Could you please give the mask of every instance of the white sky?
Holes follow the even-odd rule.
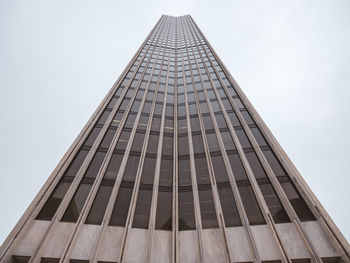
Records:
[[[329,0],[253,1],[246,0],[208,1],[170,1],[64,0],[56,1],[2,0],[0,4],[0,87],[1,91],[0,116],[0,205],[2,213],[0,217],[0,244],[4,240],[110,88],[162,14],[175,15],[191,14],[230,71],[287,153],[348,240],[350,236],[349,152],[350,74],[350,1]]]

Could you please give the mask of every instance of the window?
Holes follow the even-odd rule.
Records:
[[[308,221],[312,221],[316,220],[314,216],[299,192],[289,178],[286,179],[282,178],[278,181],[280,181],[282,187],[295,211],[302,222]]]
[[[159,187],[158,198],[155,227],[156,229],[167,230],[172,230],[172,185],[168,186],[166,186],[160,185]],[[161,173],[161,177],[162,179],[162,175]]]
[[[39,213],[36,218],[38,220],[45,220],[50,221],[53,217],[55,213],[63,198],[68,190],[71,183],[71,181],[64,181],[65,178],[62,178],[52,193]]]
[[[211,192],[210,186],[200,187],[199,192],[200,209],[201,213],[202,225],[204,229],[209,228],[216,228],[218,227],[216,214],[215,207],[212,195],[212,190]]]
[[[265,221],[261,212],[258,204],[252,189],[249,183],[247,182],[242,182],[238,184],[238,187],[240,194],[248,219],[250,225],[254,225],[265,224]]]
[[[87,224],[96,224],[98,225],[102,223],[103,218],[109,199],[111,193],[113,188],[114,182],[115,181],[109,182],[107,180],[104,186],[104,181],[102,181],[102,186],[101,184],[99,188],[97,194],[90,210],[87,218],[85,222]]]
[[[89,146],[91,147],[95,141],[100,132],[102,128],[100,127],[94,127],[87,138],[84,144],[84,146]]]
[[[81,149],[76,155],[75,157],[68,168],[65,173],[66,176],[70,176],[74,177],[77,173],[86,157],[88,153],[88,150]]]

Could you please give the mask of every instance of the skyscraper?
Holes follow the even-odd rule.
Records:
[[[210,263],[233,262],[328,262],[350,262],[349,245],[300,175],[190,16],[173,17],[163,15],[105,98],[1,247],[0,262],[63,262],[82,263],[89,262],[162,263],[173,262],[184,263],[201,262]]]

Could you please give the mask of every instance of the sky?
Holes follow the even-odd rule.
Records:
[[[5,239],[104,97],[162,14],[179,15],[191,14],[213,47],[309,185],[347,239],[350,240],[350,191],[350,176],[348,167],[350,154],[349,126],[350,100],[350,14],[350,1],[330,0],[269,0],[263,1],[241,0],[213,1],[179,0],[175,1],[159,0],[154,1],[78,0],[43,1],[27,0],[1,0],[0,5],[0,126],[0,244]]]

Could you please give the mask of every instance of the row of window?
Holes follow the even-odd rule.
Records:
[[[191,118],[192,138],[195,156],[196,177],[202,222],[204,228],[217,227],[216,209],[213,201],[212,186],[208,165],[212,164],[225,220],[226,226],[237,226],[241,223],[235,200],[225,166],[204,94],[202,90],[206,89],[209,96],[216,98],[211,85],[204,87],[195,84],[187,94]],[[115,201],[109,225],[125,225],[132,195],[138,194],[133,222],[134,227],[147,228],[153,191],[154,169],[159,138],[162,104],[156,103],[152,122],[149,118],[152,104],[151,99],[157,94],[155,85],[143,108],[142,113],[132,145],[131,151]],[[221,98],[242,147],[246,149],[245,154],[257,180],[261,191],[276,223],[290,222],[288,217],[249,141],[227,97],[234,96],[234,100],[260,146],[267,147],[266,141],[226,78],[221,68],[219,74],[231,94],[227,95],[215,75],[214,84]],[[75,222],[79,216],[109,148],[126,109],[135,91],[142,73],[138,70],[110,126],[102,140],[98,150],[89,165],[80,184],[62,217],[62,221]],[[184,101],[185,96],[180,93],[178,97],[180,101],[178,108],[178,147],[179,159],[178,166],[179,220],[180,230],[195,229],[192,180],[189,163],[186,113]],[[172,229],[173,163],[173,106],[167,104],[164,135],[159,183],[156,222],[156,229]],[[220,135],[225,144],[226,152],[250,224],[265,224],[264,220],[240,157],[237,152],[218,103],[216,99],[209,101],[215,112],[216,121],[220,129]],[[100,224],[109,201],[126,147],[136,118],[136,114],[129,114],[115,148],[115,152],[111,158],[85,223]],[[111,112],[108,108],[103,113],[81,149],[72,162],[54,191],[36,218],[50,221],[77,172]],[[279,179],[281,184],[301,220],[314,220],[312,214],[269,147],[262,151]],[[148,141],[145,159],[141,160],[141,152],[145,137],[144,131],[150,123],[152,126]],[[122,83],[107,107],[111,110],[116,104],[126,83]],[[144,162],[139,188],[135,188],[137,168],[141,161]],[[194,102],[196,96],[206,132],[201,134],[198,111]],[[142,102],[134,100],[131,111],[137,113]],[[204,135],[209,146],[210,156],[206,156],[203,143]],[[164,93],[159,93],[156,101],[160,102],[165,98]],[[177,91],[185,92],[183,84],[179,83]],[[191,86],[186,84],[186,90]],[[215,74],[213,69],[208,71]]]

